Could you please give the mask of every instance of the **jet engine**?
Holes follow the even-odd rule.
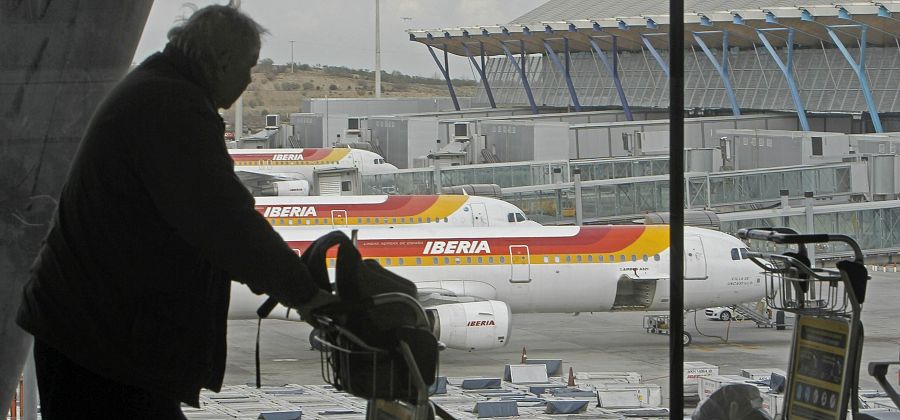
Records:
[[[497,348],[505,346],[509,338],[511,329],[511,311],[505,302],[493,300],[484,301],[444,304],[428,308],[429,315],[434,318],[435,335],[448,347],[467,351]]]
[[[293,180],[291,181],[276,181],[261,188],[261,194],[264,196],[309,196],[309,182],[304,180]]]

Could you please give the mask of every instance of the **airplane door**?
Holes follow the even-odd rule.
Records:
[[[483,203],[472,203],[470,205],[472,212],[473,222],[473,226],[478,227],[485,226],[489,225],[487,214],[486,205]]]
[[[509,245],[510,259],[510,282],[515,283],[526,283],[531,281],[530,262],[530,253],[527,245]]]
[[[685,242],[684,252],[685,264],[684,276],[685,280],[703,280],[708,278],[706,259],[702,240],[700,236],[692,235],[685,235]]]
[[[348,223],[348,216],[346,210],[335,209],[337,210],[331,210],[331,219],[333,227],[346,227]]]

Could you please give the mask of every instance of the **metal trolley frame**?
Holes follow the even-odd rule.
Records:
[[[323,379],[337,389],[368,400],[366,420],[387,419],[405,419],[416,420],[433,419],[436,415],[444,419],[453,419],[443,410],[429,401],[429,388],[422,375],[409,342],[398,340],[395,348],[383,348],[372,346],[332,317],[317,315],[319,333],[314,338],[320,345],[321,370]],[[399,304],[411,306],[417,318],[414,327],[431,327],[427,316],[415,298],[399,293],[386,293],[372,297],[372,305]]]
[[[765,228],[761,229],[743,229],[738,232],[739,238],[768,241],[781,245],[796,246],[796,250],[779,254],[773,253],[749,252],[749,258],[764,270],[767,303],[771,308],[796,314],[794,333],[784,411],[786,418],[831,418],[843,420],[847,415],[848,401],[854,417],[859,411],[858,387],[863,338],[863,327],[860,318],[868,276],[863,263],[863,255],[857,243],[846,235],[824,234],[800,234],[788,228]],[[837,263],[837,269],[813,268],[808,258],[806,244],[837,242],[847,244],[853,251],[853,259]]]

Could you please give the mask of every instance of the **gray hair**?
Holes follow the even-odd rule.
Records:
[[[269,32],[233,5],[224,5],[211,5],[198,10],[182,23],[172,28],[168,33],[169,42],[206,69],[212,69],[218,67],[220,58],[236,52],[249,52],[261,46],[260,36]]]

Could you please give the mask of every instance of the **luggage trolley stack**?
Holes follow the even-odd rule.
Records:
[[[860,247],[853,239],[845,235],[825,234],[800,234],[788,228],[768,228],[764,229],[743,229],[738,232],[739,238],[769,241],[779,245],[793,246],[797,248],[780,254],[772,253],[749,252],[750,259],[764,270],[766,285],[766,301],[771,308],[796,314],[795,325],[785,399],[784,416],[791,419],[846,419],[848,411],[848,402],[855,419],[859,410],[858,385],[863,339],[863,327],[860,318],[868,277]],[[811,266],[805,245],[831,242],[847,244],[853,251],[854,259],[837,262],[836,269],[815,268]]]
[[[306,264],[313,280],[320,289],[335,293],[340,302],[323,306],[313,311],[308,321],[315,327],[310,343],[321,352],[322,378],[337,389],[368,400],[366,419],[418,420],[431,419],[436,415],[443,419],[453,419],[446,412],[429,401],[429,387],[436,381],[439,351],[443,346],[434,336],[432,321],[416,298],[417,292],[415,284],[383,268],[375,260],[363,259],[356,245],[356,230],[351,232],[353,240],[337,229],[312,242],[301,256],[301,261]],[[270,297],[257,311],[261,322],[278,303]],[[259,363],[259,335],[257,335],[257,388],[261,385]],[[334,282],[330,280],[329,267],[334,267]]]
[[[346,316],[322,315],[317,316],[318,332],[314,339],[320,344],[322,377],[337,389],[368,400],[366,419],[405,419],[414,420],[439,418],[453,419],[443,410],[429,401],[429,385],[433,383],[436,375],[437,359],[428,354],[430,349],[435,349],[433,336],[429,337],[431,325],[426,313],[415,299],[402,293],[387,293],[374,296],[365,305],[343,313],[360,315],[360,309],[371,315],[384,308],[394,307],[390,316],[398,316],[398,307],[404,319],[403,326],[392,328],[375,344],[362,338],[359,330],[355,333],[345,325]]]

